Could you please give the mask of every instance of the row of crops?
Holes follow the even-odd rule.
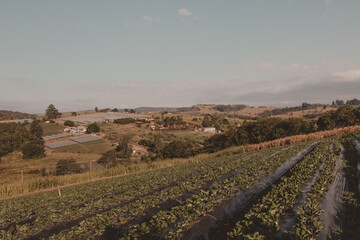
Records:
[[[333,226],[340,226],[337,233],[341,232],[341,224],[330,221],[332,215],[324,217],[324,210],[334,205],[338,207],[331,196],[338,193],[338,189],[342,189],[340,199],[347,198],[346,203],[342,204],[341,213],[357,210],[358,192],[351,187],[356,184],[357,175],[350,171],[358,152],[354,144],[359,135],[355,135],[344,139],[336,138],[326,139],[320,142],[305,142],[292,145],[265,149],[255,152],[224,155],[196,163],[192,163],[125,176],[62,189],[61,196],[55,191],[0,201],[0,239],[182,239],[209,238],[214,237],[215,229],[220,239],[259,239],[290,238],[307,239],[331,235]],[[342,223],[349,221],[356,222],[357,216],[343,218]],[[228,218],[232,218],[232,224],[225,224]],[[348,187],[348,178],[355,182]]]

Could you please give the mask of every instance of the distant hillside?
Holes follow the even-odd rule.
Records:
[[[316,119],[324,113],[328,111],[334,110],[336,107],[323,104],[311,104],[304,102],[302,105],[293,107],[268,107],[264,106],[256,107],[249,106],[242,104],[234,104],[230,105],[218,104],[201,104],[195,105],[188,110],[182,111],[187,113],[197,115],[214,114],[226,116],[234,118],[244,119],[248,120],[248,119],[252,120],[270,117],[284,118],[297,117],[311,119]]]
[[[133,109],[137,112],[149,113],[152,112],[161,112],[165,111],[172,112],[183,112],[188,111],[192,108],[190,107],[178,107],[180,108],[172,107],[140,107]]]
[[[33,115],[25,113],[11,111],[5,110],[0,110],[0,120],[4,120],[19,119],[29,118],[33,117]]]

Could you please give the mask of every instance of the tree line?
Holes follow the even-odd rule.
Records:
[[[241,126],[236,128],[231,126],[225,133],[217,134],[205,140],[204,145],[205,152],[213,152],[232,146],[261,143],[262,142],[269,141],[289,136],[311,133],[317,131],[327,130],[360,124],[360,107],[356,108],[348,105],[340,106],[336,111],[330,111],[326,113],[316,121],[310,122],[300,118],[290,118],[286,119],[274,118],[266,118],[251,122],[246,122]]]
[[[28,123],[0,123],[0,157],[4,156],[9,153],[13,152],[17,150],[21,151],[24,159],[36,158],[40,158],[45,156],[45,150],[43,138],[42,139],[43,130],[41,126],[37,120],[34,120],[28,128]]]

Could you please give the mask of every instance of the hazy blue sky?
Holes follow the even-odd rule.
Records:
[[[189,106],[199,103],[236,103],[240,104],[288,106],[299,105],[304,101],[328,103],[336,99],[360,98],[360,0],[232,0],[224,1],[198,0],[164,1],[148,0],[139,1],[51,0],[0,0],[0,108],[35,113],[42,113],[51,102],[61,111],[69,111],[108,107],[167,106]]]

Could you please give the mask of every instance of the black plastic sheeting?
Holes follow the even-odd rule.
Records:
[[[344,149],[342,145],[340,155],[336,162],[335,169],[333,175],[334,177],[332,182],[328,188],[328,190],[324,197],[320,202],[320,208],[325,211],[320,215],[320,219],[323,221],[324,227],[320,233],[318,238],[319,240],[332,239],[332,236],[337,232],[339,233],[342,227],[343,220],[341,216],[343,216],[344,206],[343,197],[345,186],[346,181],[345,176],[343,169],[343,155]]]
[[[256,183],[251,187],[245,191],[241,191],[235,194],[235,196],[227,200],[220,205],[216,207],[214,211],[207,215],[199,219],[198,223],[195,223],[191,228],[191,229],[184,233],[183,238],[187,240],[194,239],[208,239],[210,234],[214,231],[216,227],[220,226],[224,220],[234,217],[238,212],[248,207],[250,203],[258,198],[264,190],[265,190],[269,187],[276,181],[280,178],[289,170],[293,167],[306,155],[314,149],[319,142],[315,142],[307,148],[301,151],[295,156],[290,159],[281,166],[275,170],[275,172],[266,176],[261,180]]]
[[[291,211],[289,212],[283,217],[281,221],[280,230],[276,235],[277,238],[281,239],[286,238],[285,235],[290,234],[295,235],[295,231],[294,226],[297,217],[300,212],[300,208],[304,206],[305,206],[306,200],[311,189],[311,188],[318,178],[323,168],[325,159],[327,158],[323,158],[322,162],[321,162],[319,167],[310,179],[309,179],[303,184],[302,188],[301,195],[298,197],[297,202]],[[332,152],[333,145],[330,145],[330,151]]]
[[[360,143],[357,139],[353,138],[355,145],[356,148],[359,153],[360,151]],[[357,166],[357,176],[359,180],[360,178],[360,159],[358,159]],[[358,186],[358,190],[360,193],[360,180]]]

